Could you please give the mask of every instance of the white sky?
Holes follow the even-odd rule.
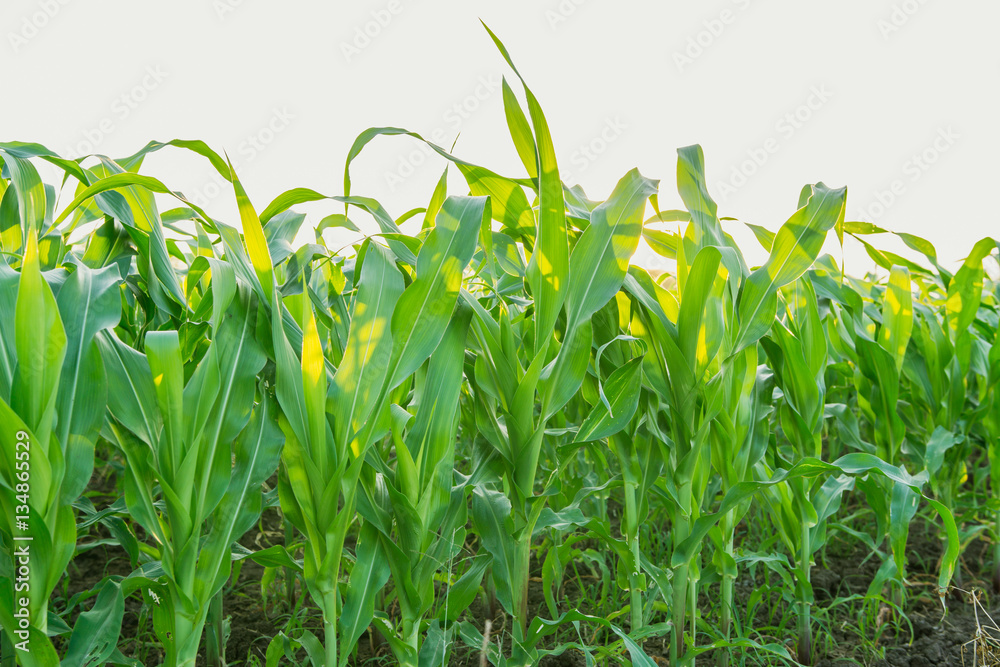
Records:
[[[484,19],[504,41],[541,103],[551,127],[565,181],[581,183],[591,197],[604,198],[630,167],[661,181],[661,208],[682,207],[675,188],[676,147],[700,142],[705,150],[709,184],[723,214],[776,230],[794,209],[801,185],[819,180],[849,187],[848,216],[929,238],[947,264],[963,258],[977,238],[1000,233],[990,195],[996,189],[1000,140],[997,119],[1000,3],[990,0],[842,0],[836,3],[783,0],[638,1],[560,0],[490,2],[447,0],[370,0],[348,3],[250,0],[180,0],[164,3],[117,0],[4,0],[0,8],[0,64],[5,75],[0,140],[38,141],[70,157],[96,151],[116,158],[131,154],[151,139],[198,138],[230,154],[258,211],[285,189],[304,185],[331,195],[342,194],[344,158],[356,135],[369,126],[392,125],[439,137],[447,147],[460,131],[456,154],[510,176],[524,175],[504,124],[499,76],[511,74],[477,19]],[[377,197],[393,215],[425,204],[445,164],[443,158],[424,159],[415,140],[383,137],[369,146],[353,168],[354,193]],[[211,168],[195,155],[169,148],[149,158],[143,170],[205,205],[211,214],[235,224],[237,216],[231,192],[220,192]],[[753,265],[764,253],[740,223],[727,223]],[[873,266],[857,243],[847,246],[848,271],[859,274]],[[342,209],[332,202],[303,207],[313,218]],[[914,256],[892,237],[874,237],[876,245]],[[465,193],[456,172],[450,193]]]

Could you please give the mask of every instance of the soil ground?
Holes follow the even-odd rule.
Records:
[[[908,580],[911,584],[906,607],[908,622],[893,622],[889,608],[880,609],[874,626],[879,637],[863,639],[857,634],[857,619],[844,619],[832,614],[817,632],[817,667],[843,667],[860,664],[870,667],[923,667],[935,665],[1000,665],[1000,659],[982,664],[973,657],[977,632],[992,624],[986,613],[1000,622],[1000,607],[992,606],[984,594],[981,608],[975,611],[968,595],[954,592],[949,596],[947,617],[935,593],[935,575],[943,546],[935,530],[918,523],[912,528],[908,548]],[[228,617],[229,631],[226,654],[229,665],[263,665],[270,640],[284,628],[290,614],[280,584],[266,600],[261,590],[262,567],[246,559],[224,597],[224,613]],[[819,557],[812,576],[817,608],[853,595],[864,596],[880,564],[856,541],[833,541]],[[122,549],[102,544],[79,553],[69,566],[65,588],[58,587],[54,599],[55,610],[77,593],[91,589],[108,575],[126,576],[132,569]],[[153,666],[163,659],[149,619],[142,614],[142,602],[135,596],[128,598],[119,647],[123,654]],[[991,546],[976,538],[966,548],[955,581],[957,587],[968,590],[988,588]],[[259,524],[240,541],[254,551],[285,540],[278,509],[266,509]],[[354,665],[392,665],[391,653],[380,637],[366,633],[361,639]],[[533,576],[529,591],[529,613],[548,617],[540,577],[540,564],[532,559]],[[578,667],[586,664],[581,652],[569,650],[558,656],[549,656],[541,662],[546,667]],[[658,665],[667,665],[668,638],[654,638],[643,643],[646,651]],[[479,667],[479,651],[461,647],[454,649],[450,667]],[[586,599],[571,581],[564,587],[560,608],[578,607],[586,613]],[[489,611],[483,598],[478,598],[465,614],[481,631]],[[318,611],[307,608],[297,614],[298,623],[321,636]],[[745,576],[736,582],[737,607],[742,606],[759,582]],[[509,649],[509,621],[498,608],[493,615],[494,638],[506,636]],[[86,541],[108,537],[100,527]],[[843,605],[844,613],[858,613],[860,601],[853,606]],[[710,655],[699,659],[699,664],[714,664]],[[747,660],[747,665],[768,663]],[[785,644],[794,655],[792,643]]]

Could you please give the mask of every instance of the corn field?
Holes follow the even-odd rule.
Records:
[[[1000,291],[997,240],[984,237],[955,272],[941,265],[929,240],[845,218],[847,188],[805,184],[784,223],[750,227],[768,258],[751,267],[727,230],[744,223],[721,216],[707,184],[701,147],[677,150],[676,190],[686,210],[660,209],[660,182],[630,170],[603,201],[563,184],[543,109],[497,37],[489,33],[510,70],[502,89],[507,129],[524,171],[507,177],[398,127],[371,128],[357,137],[346,159],[342,195],[293,188],[260,208],[223,155],[199,141],[152,142],[130,157],[65,159],[37,143],[0,143],[0,616],[3,667],[122,665],[489,665],[515,667],[540,664],[729,665],[813,664],[838,650],[833,629],[847,617],[872,657],[887,642],[907,643],[909,611],[920,603],[941,615],[961,601],[953,585],[1000,593]],[[403,135],[427,144],[446,168],[429,198],[398,217],[351,187],[367,144]],[[234,219],[218,220],[142,168],[145,157],[160,150],[193,152],[232,185]],[[871,565],[861,593],[821,596],[812,574],[846,549]],[[234,659],[230,640],[240,628],[232,614],[251,603],[272,626]],[[821,250],[845,242],[861,242],[879,270],[862,278],[845,274],[841,260]],[[373,221],[360,242],[334,249],[322,234],[332,228],[359,231],[355,216]],[[642,239],[656,252],[665,271],[629,263]],[[940,548],[924,563],[908,549],[917,533]],[[878,248],[889,237],[904,243],[918,261]],[[321,221],[294,210],[306,204],[327,207]],[[458,171],[468,188],[448,193],[448,173]],[[62,173],[59,183],[42,182],[40,164]],[[81,590],[82,561],[98,571]],[[973,567],[961,566],[976,544]]]

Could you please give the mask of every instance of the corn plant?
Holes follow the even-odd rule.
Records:
[[[43,185],[30,159],[40,154],[77,177],[87,177],[74,162],[63,160],[36,144],[9,143],[0,148],[10,185],[5,181],[0,213],[0,243],[19,273],[0,262],[4,282],[3,301],[4,322],[0,327],[0,397],[10,428],[4,450],[3,542],[10,565],[3,587],[6,603],[0,624],[21,641],[20,658],[24,664],[55,664],[56,658],[46,634],[48,619],[48,598],[72,556],[76,530],[71,506],[87,485],[94,467],[94,450],[107,399],[109,383],[93,337],[118,323],[121,311],[116,267],[93,270],[84,264],[70,264],[43,279],[41,271],[59,265],[65,245],[54,223],[54,188]],[[72,659],[104,659],[111,651],[93,644]],[[24,567],[21,574],[14,580],[15,565]],[[33,646],[30,653],[23,650],[25,639]],[[15,625],[15,609],[20,611]]]
[[[765,659],[810,664],[819,657],[812,566],[835,525],[883,561],[861,604],[872,611],[889,585],[892,607],[905,613],[909,527],[936,515],[946,547],[936,569],[942,605],[964,540],[1000,529],[1000,348],[997,283],[988,274],[997,241],[982,239],[954,274],[943,267],[932,243],[903,231],[895,234],[921,262],[875,247],[872,237],[891,231],[845,218],[847,189],[808,184],[779,230],[749,225],[768,257],[761,267],[749,267],[709,192],[701,147],[678,149],[676,186],[685,210],[661,210],[659,182],[629,170],[602,201],[562,182],[553,129],[505,46],[488,32],[512,73],[501,85],[506,128],[524,171],[505,176],[400,127],[374,127],[359,134],[347,154],[342,195],[293,187],[258,212],[227,159],[200,141],[151,142],[129,157],[65,159],[37,143],[0,142],[0,512],[0,665],[140,664],[162,649],[164,665],[224,664],[226,596],[242,586],[239,562],[248,557],[267,567],[260,585],[266,614],[288,620],[255,663],[342,667],[356,660],[362,640],[406,666],[447,665],[461,642],[498,667],[520,667],[574,649],[590,663],[655,664],[642,648],[668,638],[671,665],[693,665],[712,650],[723,667],[752,652]],[[367,144],[388,135],[422,143],[448,164],[425,205],[393,216],[375,199],[352,191],[351,173]],[[170,147],[201,157],[234,189],[238,226],[216,219],[143,169],[146,156]],[[734,582],[762,564],[780,575],[794,637],[764,639],[752,621],[763,591],[742,599]],[[73,553],[98,546],[123,550],[130,568],[64,600]],[[830,231],[861,243],[880,272],[855,278],[821,249]],[[264,532],[281,543],[256,552],[239,544],[267,507],[280,512],[281,526]],[[128,598],[140,598],[139,625],[151,618],[154,641],[120,636]],[[641,239],[677,268],[662,273],[630,264]],[[322,234],[334,226],[361,232],[356,214],[371,220],[362,239],[336,250]],[[296,205],[338,206],[314,225],[309,243],[295,243],[309,224]],[[528,604],[536,563],[548,618]],[[61,185],[44,185],[35,167],[40,161],[60,170]],[[449,169],[464,176],[468,194],[449,195]],[[846,519],[840,505],[848,493],[865,506]],[[994,584],[1000,591],[1000,546],[994,552]],[[507,618],[488,630],[498,602]]]
[[[791,448],[777,447],[777,459],[784,459],[784,465],[790,467],[806,458],[821,458],[826,395],[827,342],[814,291],[810,282],[802,279],[790,291],[786,322],[776,322],[769,337],[761,340],[783,394],[779,407],[779,422]],[[812,664],[811,607],[814,599],[810,578],[812,556],[825,542],[827,519],[838,509],[843,492],[851,488],[854,480],[846,475],[820,480],[803,477],[790,481],[787,486],[772,487],[764,496],[770,507],[779,534],[794,557],[799,622],[798,661],[802,664]]]
[[[975,246],[963,265],[948,283],[943,309],[931,308],[922,302],[915,307],[919,316],[914,324],[913,353],[908,355],[903,366],[903,372],[909,382],[909,409],[903,413],[911,429],[923,442],[923,460],[931,475],[933,492],[950,508],[955,508],[959,487],[968,472],[965,467],[972,445],[969,434],[976,425],[975,420],[983,415],[969,400],[973,353],[982,343],[974,324],[981,302],[984,276],[983,261],[995,245],[992,239],[984,239]]]
[[[194,665],[210,604],[228,578],[231,565],[231,545],[252,526],[260,509],[260,484],[275,471],[281,441],[267,393],[256,386],[256,378],[266,359],[253,334],[257,316],[254,298],[247,287],[239,288],[230,267],[216,262],[212,274],[212,343],[193,369],[187,370],[177,331],[149,331],[145,337],[145,355],[126,347],[112,334],[101,340],[102,355],[118,385],[132,387],[134,394],[114,396],[110,402],[110,428],[129,463],[129,476],[126,480],[126,499],[133,517],[158,541],[164,581],[151,582],[149,595],[154,601],[154,624],[166,650],[166,665]],[[158,486],[162,499],[153,494]]]
[[[708,488],[713,459],[722,471],[728,488],[749,479],[761,449],[742,439],[728,442],[711,438],[715,418],[724,411],[734,415],[754,384],[757,373],[757,341],[770,329],[776,313],[778,289],[798,278],[815,258],[826,234],[842,214],[845,190],[833,191],[819,183],[806,201],[775,237],[767,264],[750,274],[738,250],[722,231],[715,204],[705,186],[704,159],[699,146],[678,150],[678,189],[691,215],[685,232],[675,243],[678,268],[676,291],[672,293],[648,280],[636,283],[631,293],[643,304],[642,315],[632,326],[655,353],[649,354],[643,372],[664,416],[648,422],[663,451],[667,508],[671,521],[675,558],[672,586],[673,641],[671,645],[671,660],[680,661],[685,655],[684,629],[688,610],[695,613],[700,575],[699,544],[679,557],[682,545],[691,537],[691,528],[713,500]],[[736,515],[727,518],[723,542],[731,544]],[[724,578],[735,576],[729,567]],[[692,641],[696,625],[691,619]]]
[[[484,216],[490,214],[482,198],[449,198],[442,206],[435,225],[421,244],[410,285],[404,289],[404,280],[390,250],[368,241],[361,247],[355,270],[357,288],[346,346],[331,381],[328,374],[311,305],[305,302],[304,327],[300,360],[288,341],[281,318],[282,300],[276,291],[272,301],[272,325],[277,378],[277,396],[282,409],[281,423],[286,439],[283,460],[287,483],[281,486],[282,503],[291,522],[308,537],[303,577],[314,600],[324,613],[325,655],[314,663],[330,666],[344,664],[349,651],[372,619],[374,595],[388,576],[388,563],[362,548],[375,550],[379,537],[374,516],[365,524],[352,580],[365,583],[350,589],[355,593],[341,604],[338,583],[344,540],[353,520],[366,453],[375,439],[387,433],[388,394],[405,381],[426,361],[444,336],[457,300],[463,270],[470,260]],[[256,265],[262,267],[262,282],[273,290],[270,262],[260,223],[244,195],[240,194],[245,230],[250,230],[248,247]],[[338,654],[338,623],[345,649]],[[372,512],[377,505],[365,499]]]
[[[400,609],[400,619],[395,623],[386,615],[381,615],[374,625],[383,634],[400,665],[437,664],[450,653],[448,621],[456,619],[476,595],[484,567],[478,567],[479,576],[471,576],[449,587],[442,616],[425,624],[425,617],[435,603],[435,574],[444,571],[455,558],[465,538],[466,510],[465,484],[454,485],[454,461],[466,337],[472,311],[461,305],[440,343],[428,361],[413,389],[413,400],[405,412],[394,415],[396,427],[392,429],[396,469],[385,468],[368,480],[372,485],[370,495],[382,501],[370,511],[380,538],[379,556],[388,564]]]
[[[538,197],[539,209],[535,217],[519,182],[456,159],[437,146],[431,147],[455,162],[466,178],[473,193],[489,195],[493,217],[505,226],[501,233],[484,226],[479,237],[485,265],[480,275],[493,289],[466,293],[462,296],[473,311],[472,335],[477,356],[471,381],[477,408],[477,425],[495,452],[497,488],[478,487],[472,499],[473,523],[488,536],[483,545],[493,558],[492,577],[501,603],[514,618],[515,664],[532,661],[533,649],[527,637],[542,637],[526,627],[528,565],[532,540],[546,500],[535,495],[535,479],[547,422],[576,394],[586,375],[592,348],[591,316],[616,294],[625,276],[628,258],[637,247],[646,200],[655,194],[655,183],[633,171],[621,180],[608,200],[587,211],[570,206],[564,197],[547,122],[533,93],[524,85],[531,125],[505,80],[504,99],[511,135]],[[348,160],[353,159],[364,144],[379,134],[412,134],[395,128],[374,128],[357,139]],[[513,281],[522,281],[531,300],[506,298],[501,290]],[[512,251],[505,263],[495,257],[494,244],[499,242]],[[518,241],[529,259],[525,268],[518,267]],[[518,73],[501,42],[493,39],[514,72]],[[579,229],[568,226],[574,215],[583,217]],[[557,322],[564,313],[565,321],[556,340]],[[541,414],[536,414],[535,401],[541,401]]]
[[[15,646],[32,646],[15,652],[22,664],[55,665],[59,661],[47,637],[48,599],[73,555],[76,529],[72,504],[88,484],[92,471],[97,428],[103,418],[109,383],[93,337],[118,323],[120,308],[117,273],[114,267],[96,272],[80,265],[58,288],[57,296],[42,275],[36,234],[38,222],[25,218],[25,244],[19,275],[1,263],[3,330],[0,335],[2,369],[0,407],[5,425],[2,464],[2,524],[4,576],[0,586],[4,599],[0,622]],[[19,203],[28,212],[26,200]]]
[[[990,486],[993,491],[991,500],[995,503],[993,521],[995,534],[1000,534],[1000,495],[996,490],[1000,489],[1000,391],[996,390],[1000,382],[1000,324],[993,315],[985,322],[993,328],[994,334],[986,359],[985,373],[981,375],[980,389],[978,393],[979,405],[983,412],[983,417],[980,423],[988,458]],[[994,548],[993,559],[993,590],[1000,590],[1000,540]],[[994,306],[1000,302],[1000,294],[993,294]],[[994,283],[995,291],[1000,283]],[[989,342],[988,337],[983,337],[985,341]]]

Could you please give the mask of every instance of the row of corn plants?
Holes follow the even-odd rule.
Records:
[[[919,262],[872,245],[893,232],[845,217],[847,189],[806,184],[783,224],[750,227],[768,259],[750,267],[708,190],[701,147],[678,149],[676,189],[685,209],[660,208],[660,183],[631,170],[602,202],[561,181],[552,134],[538,101],[496,35],[489,33],[514,75],[503,83],[503,112],[523,174],[506,177],[397,127],[372,128],[359,135],[346,160],[342,195],[293,188],[257,209],[225,156],[199,141],[152,142],[128,158],[62,158],[38,143],[0,143],[0,618],[3,665],[226,665],[226,594],[246,560],[263,567],[262,593],[278,591],[287,615],[310,609],[315,623],[287,623],[248,664],[353,665],[363,643],[405,666],[431,667],[473,652],[499,667],[536,665],[542,657],[576,650],[593,662],[655,665],[644,647],[662,638],[672,665],[811,663],[819,656],[811,571],[835,535],[881,564],[862,601],[868,614],[887,604],[899,622],[917,588],[906,568],[909,527],[922,521],[944,544],[932,591],[943,607],[963,549],[975,538],[993,543],[993,583],[1000,590],[1000,285],[991,276],[999,244],[984,237],[954,273],[942,266],[930,241],[896,232]],[[423,142],[446,167],[426,205],[394,218],[377,200],[352,192],[351,169],[372,140]],[[234,220],[218,220],[142,169],[145,156],[160,150],[186,151],[208,162],[233,187]],[[781,575],[781,632],[754,628],[753,600],[737,594],[736,581],[757,576],[760,564]],[[123,554],[131,574],[105,576],[93,589],[66,599],[73,559],[98,543]],[[824,243],[860,242],[880,270],[864,277],[849,276]],[[121,636],[127,603],[150,622],[158,649],[138,654]],[[263,549],[242,545],[267,512],[280,518],[283,539]],[[331,249],[322,233],[331,226],[357,231],[358,215],[372,221],[358,243]],[[644,240],[671,270],[653,271],[629,263]],[[303,204],[328,207],[323,221],[306,226]],[[42,183],[40,163],[63,175],[56,186]],[[92,481],[111,476],[112,495],[93,493]],[[468,187],[450,194],[454,170]]]

